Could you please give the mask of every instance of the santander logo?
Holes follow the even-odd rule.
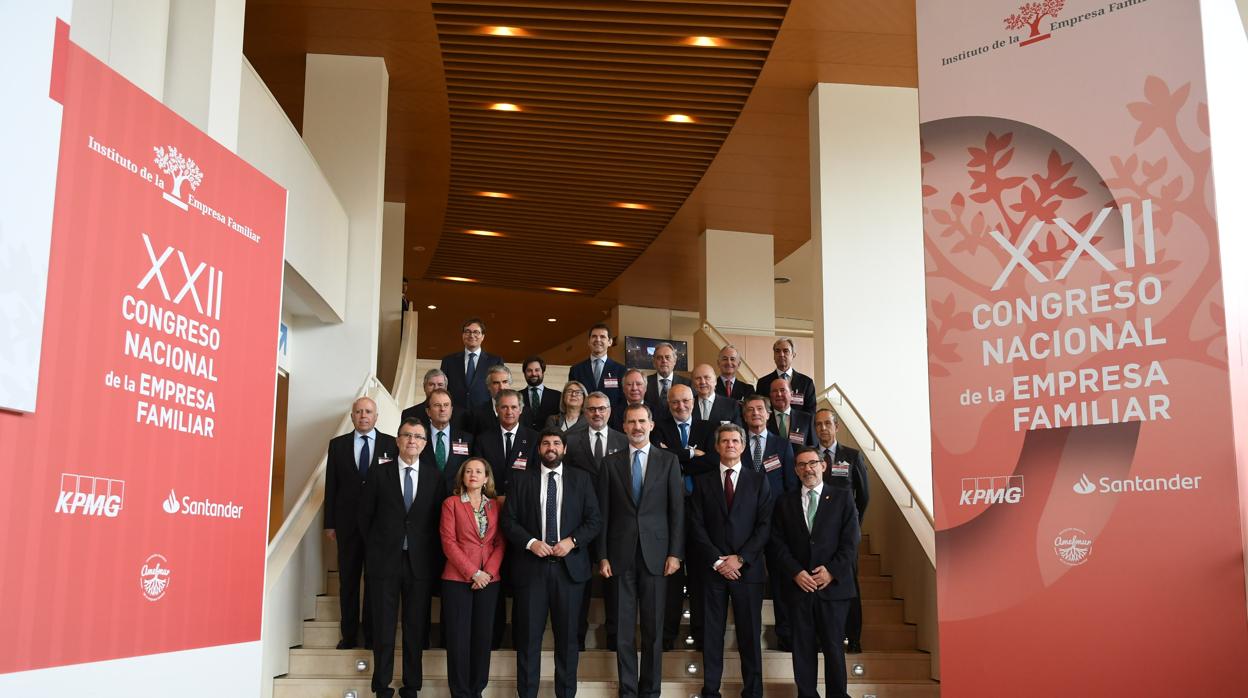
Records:
[[[1085,474],[1083,474],[1080,480],[1072,486],[1074,491],[1075,492],[1082,495],[1090,494],[1094,492],[1096,488],[1095,484],[1091,482]]]
[[[169,496],[162,502],[162,507],[165,512],[171,514],[177,514],[180,508],[175,492],[171,489]]]

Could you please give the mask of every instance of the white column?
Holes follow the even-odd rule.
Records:
[[[774,248],[772,235],[707,229],[699,240],[704,280],[701,290],[701,305],[704,319],[725,334],[774,335],[775,331]]]
[[[403,262],[404,258],[405,203],[385,202],[383,212],[383,251],[381,265],[380,294],[378,378],[393,391],[400,350],[401,336]]]
[[[71,39],[139,87],[157,99],[163,99],[164,80],[170,9],[168,0],[74,0],[71,21]]]
[[[820,83],[810,96],[812,236],[816,264],[815,384],[840,383],[913,483],[930,500],[931,466],[920,163],[917,96],[915,89]]]
[[[289,394],[286,505],[290,506],[325,451],[326,440],[349,409],[350,401],[366,376],[376,373],[380,307],[384,165],[389,74],[381,57],[308,55],[306,68],[303,138],[346,213],[349,221],[346,260],[346,296],[342,324],[325,325],[314,319],[304,319],[291,327],[301,351],[294,355]]]
[[[168,36],[164,80],[164,101],[168,106],[232,151],[237,147],[245,0],[168,0]]]

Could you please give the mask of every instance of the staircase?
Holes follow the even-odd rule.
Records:
[[[862,642],[867,651],[846,657],[850,696],[857,698],[939,698],[939,684],[931,679],[931,655],[917,649],[916,627],[904,621],[904,601],[894,598],[892,577],[882,576],[880,555],[870,553],[870,535],[863,535],[859,564],[863,601],[864,625]],[[274,698],[342,698],[353,692],[359,698],[369,697],[373,653],[367,650],[337,650],[339,612],[337,572],[330,571],[327,580],[327,594],[317,598],[315,619],[303,622],[302,645],[290,650],[288,674],[274,680]],[[590,628],[586,651],[581,653],[578,674],[578,697],[603,698],[617,695],[615,654],[605,649],[604,614],[601,598],[595,598],[590,610]],[[764,691],[767,696],[795,696],[790,655],[775,649],[773,602],[766,600],[763,609],[763,659]],[[701,690],[701,654],[690,649],[664,652],[663,696],[686,698]],[[494,651],[486,698],[499,698],[515,696],[515,656],[512,650]],[[444,650],[430,649],[423,654],[424,674],[422,696],[449,697]],[[735,695],[742,689],[734,626],[729,612],[722,693]],[[553,637],[549,629],[544,638],[542,676],[544,683],[543,695],[553,695]],[[440,637],[438,599],[434,599],[431,617],[434,644]],[[401,670],[401,658],[395,657],[396,681]]]

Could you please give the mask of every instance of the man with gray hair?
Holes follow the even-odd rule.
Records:
[[[735,346],[728,344],[720,350],[717,361],[719,369],[719,375],[716,380],[716,393],[728,397],[740,403],[749,395],[755,393],[755,386],[739,378],[737,372],[740,362],[739,354]]]
[[[789,383],[791,391],[790,405],[794,408],[812,414],[816,409],[816,398],[814,382],[809,376],[800,373],[793,368],[793,360],[797,354],[794,341],[788,337],[780,337],[773,343],[773,358],[776,370],[760,378],[757,387],[758,395],[771,396],[771,383],[775,380],[784,380]]]
[[[485,384],[490,396],[490,402],[475,409],[469,414],[466,420],[466,430],[474,435],[497,427],[499,420],[496,406],[494,401],[501,390],[512,389],[512,374],[510,369],[504,364],[499,363],[486,369]],[[521,409],[521,423],[531,427],[533,421],[531,412],[528,407],[524,405],[522,398]]]
[[[427,371],[424,375],[422,383],[425,400],[403,410],[401,414],[400,423],[410,418],[415,418],[421,421],[426,428],[427,434],[430,426],[428,412],[430,394],[436,389],[447,390],[447,375],[440,369],[434,368]],[[466,412],[452,410],[450,418],[450,425],[458,430],[464,426]]]
[[[655,347],[653,357],[653,363],[656,373],[647,378],[644,402],[651,407],[652,412],[657,420],[666,415],[668,410],[667,399],[668,391],[676,385],[692,385],[690,380],[674,373],[678,358],[674,345],[669,342],[660,342]]]

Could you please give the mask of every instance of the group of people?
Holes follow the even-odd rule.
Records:
[[[509,595],[518,696],[538,696],[542,640],[548,620],[553,631],[556,697],[575,696],[578,655],[586,646],[592,575],[602,577],[607,647],[616,652],[620,696],[659,696],[663,652],[676,646],[686,588],[690,603],[690,637],[703,655],[703,696],[720,696],[728,608],[732,607],[745,696],[762,696],[762,609],[765,592],[773,595],[778,648],[791,653],[798,696],[817,696],[818,655],[824,654],[826,695],[847,697],[844,653],[861,651],[861,606],[856,579],[860,525],[869,499],[865,465],[859,452],[838,442],[836,413],[816,407],[813,381],[792,369],[794,342],[782,338],[773,345],[776,370],[752,386],[736,377],[739,356],[729,345],[718,356],[719,371],[703,363],[688,378],[675,374],[676,350],[666,342],[656,346],[652,375],[609,359],[610,328],[597,324],[588,332],[589,358],[573,366],[562,392],[544,385],[545,361],[535,356],[523,362],[525,385],[516,391],[503,360],[483,350],[485,323],[474,318],[463,324],[463,348],[424,376],[425,401],[404,410],[396,438],[375,430],[376,403],[362,397],[351,406],[354,430],[329,442],[324,527],[337,544],[343,650],[362,643],[374,651],[372,689],[378,696],[391,696],[396,628],[402,625],[402,697],[415,697],[422,685],[422,654],[430,640],[431,598],[439,594],[449,683],[453,697],[480,696],[488,681],[491,650],[502,646]],[[366,579],[361,623],[361,575]]]

